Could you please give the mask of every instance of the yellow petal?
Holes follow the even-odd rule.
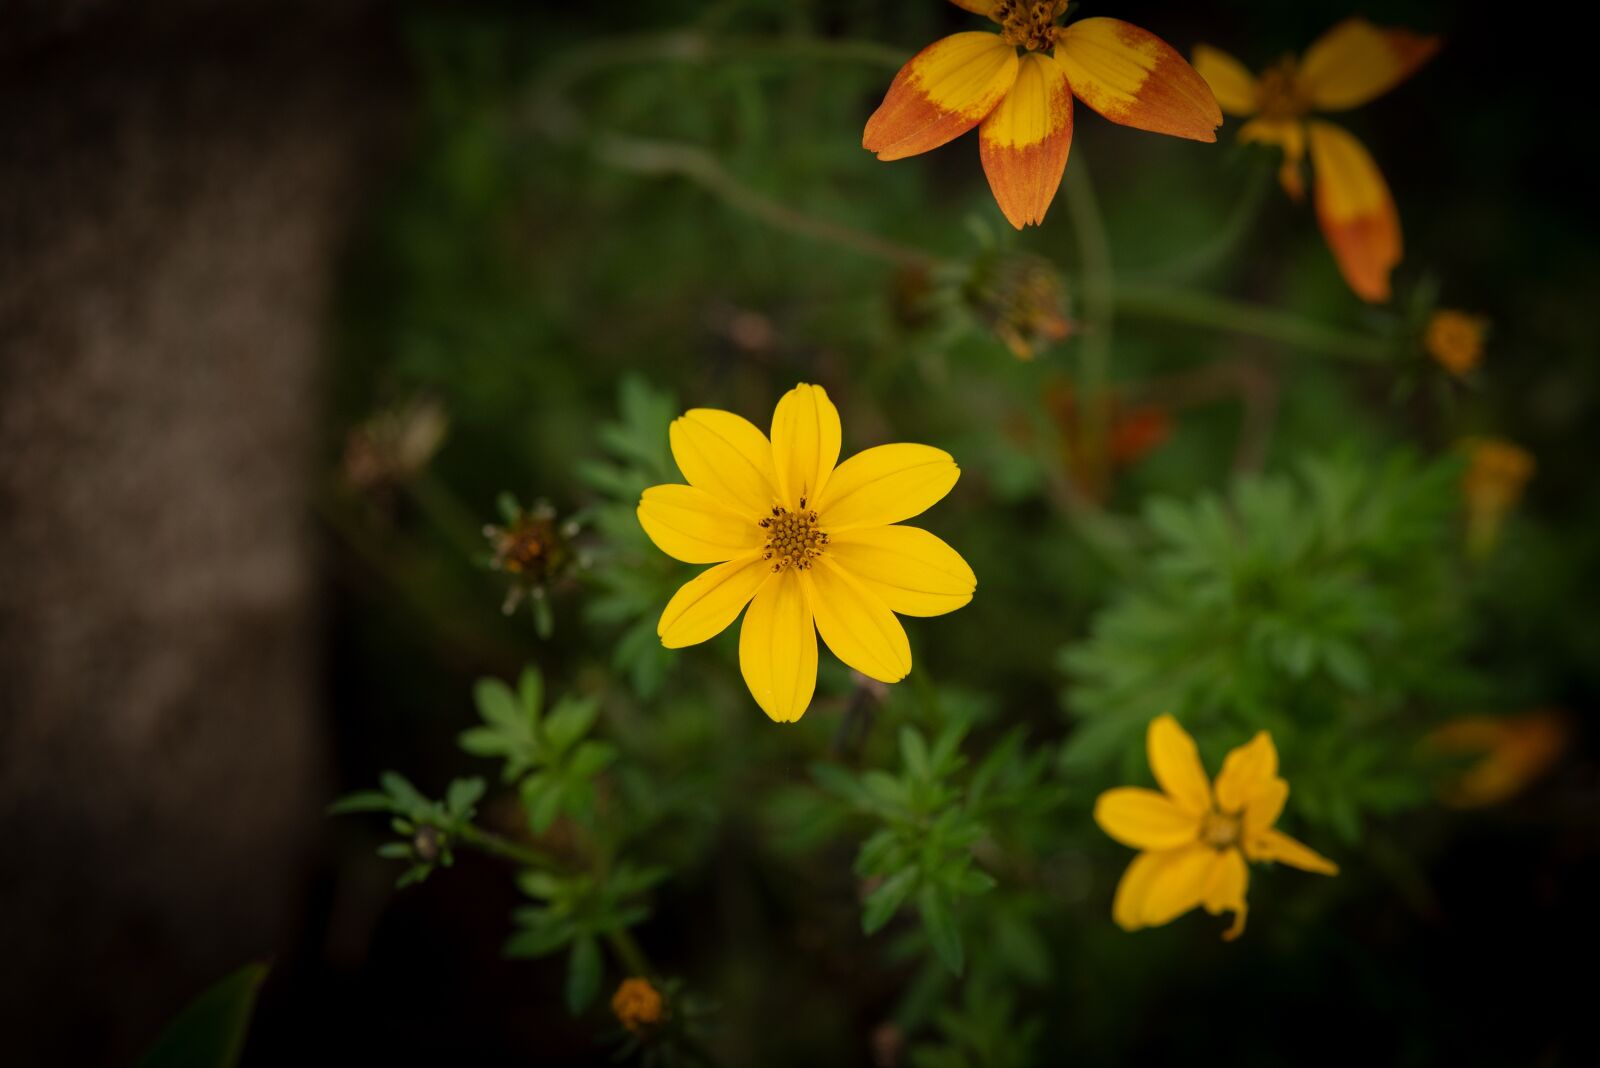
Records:
[[[1116,19],[1097,17],[1072,22],[1057,38],[1055,56],[1065,67],[1074,94],[1089,107],[1114,122],[1149,131],[1209,142],[1215,141],[1215,129],[1222,124],[1222,113],[1208,84],[1175,49],[1148,31]]]
[[[1267,731],[1260,731],[1246,745],[1235,748],[1227,756],[1215,784],[1216,801],[1222,812],[1233,814],[1241,813],[1249,801],[1276,780],[1278,763],[1277,751]]]
[[[896,76],[880,106],[868,120],[863,136],[863,147],[877,154],[879,160],[894,160],[925,152],[949,141],[977,125],[997,105],[1014,82],[1019,64],[1015,49],[994,33],[976,31],[955,34],[935,42],[911,59]]]
[[[818,630],[831,651],[848,666],[871,678],[888,683],[899,682],[910,672],[911,654],[908,640],[897,618],[879,598],[847,573],[833,565],[825,554],[817,560],[812,568],[801,573],[802,586],[806,587]]]
[[[1202,899],[1205,908],[1212,916],[1228,910],[1234,913],[1234,922],[1223,936],[1225,940],[1231,941],[1243,933],[1247,913],[1246,894],[1248,883],[1248,867],[1242,854],[1236,849],[1228,849],[1220,854],[1220,859],[1213,866]]]
[[[1279,173],[1280,183],[1288,195],[1297,202],[1304,197],[1304,180],[1302,172],[1306,138],[1304,123],[1298,119],[1276,119],[1258,118],[1244,124],[1239,131],[1238,137],[1241,143],[1256,142],[1275,145],[1283,149],[1284,157]]]
[[[665,647],[678,648],[693,645],[710,639],[730,625],[760,588],[772,576],[771,565],[758,554],[728,561],[708,569],[681,587],[669,601],[658,622],[658,633]]]
[[[1197,816],[1210,810],[1212,806],[1211,790],[1193,739],[1171,715],[1162,715],[1151,722],[1147,732],[1147,754],[1152,771],[1159,785],[1177,804]]]
[[[820,527],[831,535],[856,527],[883,526],[903,521],[923,512],[944,497],[959,479],[959,469],[948,452],[918,444],[890,444],[864,450],[837,466],[816,505]]]
[[[1319,110],[1341,110],[1356,107],[1384,93],[1409,76],[1440,48],[1438,37],[1416,34],[1405,30],[1380,28],[1359,17],[1341,22],[1312,45],[1305,54],[1298,71],[1299,87],[1311,104]]]
[[[1246,802],[1243,815],[1244,834],[1247,840],[1252,840],[1274,825],[1280,817],[1290,791],[1288,783],[1281,779],[1274,779]]]
[[[687,481],[710,495],[728,509],[751,519],[763,517],[778,502],[771,447],[765,435],[747,420],[734,414],[714,409],[692,409],[671,424],[669,438],[674,458]]]
[[[1146,854],[1157,858],[1141,903],[1139,918],[1143,926],[1158,926],[1169,922],[1201,904],[1205,891],[1211,883],[1214,867],[1220,863],[1222,854],[1208,846],[1196,844],[1166,852]]]
[[[1093,818],[1109,836],[1121,843],[1142,850],[1170,850],[1194,843],[1199,837],[1200,817],[1182,808],[1164,794],[1143,788],[1123,787],[1106,791],[1097,798]]]
[[[951,0],[955,5],[973,13],[992,18],[995,18],[995,11],[1000,0]]]
[[[817,640],[811,612],[797,571],[789,568],[762,587],[751,603],[742,624],[739,649],[741,672],[755,700],[771,719],[780,722],[796,722],[806,710],[812,698],[817,674]]]
[[[1387,301],[1390,295],[1390,273],[1402,256],[1402,241],[1398,214],[1386,183],[1370,155],[1357,139],[1342,128],[1316,120],[1309,124],[1310,153],[1315,180],[1315,202],[1318,220],[1346,282],[1359,297],[1373,303]]]
[[[1338,866],[1293,838],[1275,830],[1268,830],[1250,841],[1250,853],[1253,860],[1283,863],[1315,874],[1338,875]]]
[[[644,490],[637,512],[642,527],[657,547],[674,558],[689,563],[718,563],[759,550],[764,543],[761,530],[754,522],[729,510],[703,491],[687,485],[663,484]]]
[[[811,506],[820,494],[838,459],[841,445],[841,426],[837,410],[822,387],[801,383],[782,397],[775,409],[771,428],[773,453],[779,490],[786,508],[797,509],[802,497]]]
[[[826,550],[829,557],[875,594],[893,611],[905,615],[928,617],[944,614],[962,607],[972,599],[977,578],[962,557],[939,537],[919,528],[898,525],[857,529],[832,536]]]
[[[1021,59],[1016,83],[980,126],[980,157],[993,194],[1004,215],[1016,229],[1042,222],[1059,186],[1068,157],[1072,134],[1072,94],[1063,65],[1041,53],[1029,53]]]
[[[1220,50],[1201,43],[1193,49],[1193,66],[1209,85],[1223,113],[1238,116],[1252,115],[1258,108],[1258,84],[1251,72],[1232,56]]]
[[[1160,858],[1165,854],[1145,852],[1134,858],[1119,881],[1113,901],[1112,916],[1118,926],[1127,931],[1137,930],[1144,926],[1142,921],[1143,905],[1153,877],[1161,869]]]

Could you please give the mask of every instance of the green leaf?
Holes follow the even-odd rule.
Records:
[[[575,1016],[581,1014],[592,1002],[600,989],[602,964],[598,941],[593,935],[582,935],[574,942],[569,958],[565,992],[569,1012]]]
[[[338,815],[363,812],[382,811],[390,811],[393,799],[386,793],[375,791],[360,791],[345,796],[330,804],[325,811],[330,815]]]
[[[394,771],[385,771],[380,777],[381,784],[398,805],[398,812],[415,813],[429,807],[430,803],[405,777]]]
[[[561,754],[590,730],[598,714],[598,703],[591,699],[579,700],[563,700],[546,719],[545,734],[552,749]]]
[[[920,781],[928,781],[932,776],[926,745],[920,733],[910,726],[903,726],[899,734],[899,745],[902,758],[906,768],[913,778]]]
[[[523,711],[523,707],[516,696],[501,680],[494,678],[479,679],[474,688],[474,701],[484,721],[514,736],[526,735],[528,718]]]
[[[948,896],[942,888],[931,884],[923,885],[918,897],[918,906],[926,932],[937,955],[952,973],[959,976],[964,969],[964,953],[961,933],[953,917]]]
[[[537,958],[551,955],[568,944],[574,933],[574,925],[569,921],[556,921],[546,925],[517,932],[508,939],[503,948],[504,956],[516,958]]]
[[[524,722],[530,725],[537,723],[543,704],[543,683],[542,676],[537,666],[529,664],[522,673],[518,682],[518,695],[524,716]]]
[[[138,1063],[139,1068],[231,1068],[238,1063],[260,988],[268,972],[268,964],[258,963],[246,966],[209,988],[185,1008],[169,1025],[155,1045]]]
[[[484,779],[477,777],[453,780],[446,793],[446,806],[451,813],[459,818],[469,818],[473,807],[483,796],[486,789]]]
[[[919,876],[919,871],[914,865],[903,869],[884,881],[870,894],[865,903],[862,918],[863,931],[869,936],[882,928],[900,908],[915,887]]]

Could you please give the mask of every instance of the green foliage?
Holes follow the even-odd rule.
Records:
[[[562,813],[581,819],[590,816],[594,802],[593,779],[616,759],[616,748],[606,742],[584,739],[599,716],[597,700],[565,697],[546,715],[541,714],[543,683],[537,668],[529,666],[523,673],[515,693],[498,679],[479,680],[473,695],[485,725],[464,731],[458,740],[462,749],[474,756],[503,759],[503,781],[520,783],[521,798],[534,833],[544,833]]]
[[[911,1052],[911,1064],[916,1068],[1021,1068],[1036,1063],[1035,1054],[1043,1023],[1036,1019],[1021,1021],[1017,1020],[1015,999],[993,984],[973,981],[967,984],[961,1005],[943,1009],[935,1021],[941,1041],[919,1045]]]
[[[603,498],[592,510],[593,523],[607,547],[595,580],[599,590],[587,603],[588,620],[603,627],[623,627],[615,646],[614,663],[642,698],[655,695],[671,663],[670,651],[663,648],[656,634],[656,619],[677,583],[670,562],[650,544],[638,522],[636,509],[643,491],[651,485],[680,481],[668,447],[667,425],[679,413],[672,394],[654,388],[636,375],[627,375],[618,386],[619,420],[600,425],[597,438],[611,459],[581,462],[578,476]]]
[[[1064,651],[1061,664],[1072,679],[1065,702],[1082,721],[1062,751],[1065,768],[1082,772],[1123,757],[1122,769],[1137,765],[1144,728],[1153,717],[1170,711],[1190,728],[1213,728],[1222,737],[1239,740],[1256,729],[1270,730],[1279,744],[1301,813],[1355,837],[1361,811],[1387,811],[1418,800],[1425,790],[1406,754],[1429,709],[1446,709],[1472,685],[1459,656],[1468,633],[1453,525],[1457,467],[1448,461],[1422,466],[1404,455],[1373,465],[1348,457],[1305,461],[1294,476],[1249,476],[1237,481],[1226,499],[1205,493],[1189,503],[1158,498],[1144,512],[1152,540],[1142,581],[1130,585],[1096,618],[1089,639]]]
[[[186,1007],[168,1026],[156,1043],[138,1063],[138,1068],[233,1068],[240,1059],[260,988],[270,970],[267,964],[257,963],[246,966],[210,987]]]
[[[329,806],[329,814],[336,815],[369,812],[386,812],[392,815],[390,827],[402,840],[386,843],[378,848],[377,853],[386,859],[407,861],[409,866],[398,879],[397,886],[403,887],[426,879],[437,866],[450,867],[454,862],[454,846],[475,815],[477,802],[484,796],[485,784],[480,777],[452,780],[443,800],[430,800],[397,772],[389,771],[380,776],[381,790],[352,793]]]

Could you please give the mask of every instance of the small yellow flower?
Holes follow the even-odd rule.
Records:
[[[926,47],[902,67],[864,129],[862,146],[886,162],[924,153],[978,127],[980,160],[1002,214],[1018,229],[1042,222],[1062,179],[1072,141],[1074,98],[1116,124],[1211,143],[1223,118],[1209,86],[1179,53],[1152,33],[1120,20],[1100,16],[1057,26],[1068,6],[1067,0],[953,0],[958,6],[997,23],[997,32],[970,31],[947,36]]]
[[[671,452],[688,483],[647,488],[637,510],[643,530],[662,551],[683,562],[715,564],[678,590],[657,623],[663,645],[676,649],[707,641],[731,625],[748,603],[738,643],[742,674],[757,703],[776,722],[798,721],[812,700],[817,672],[817,633],[842,662],[880,683],[900,682],[912,669],[909,642],[896,614],[937,617],[968,603],[977,587],[972,570],[955,550],[926,530],[899,524],[943,499],[959,478],[959,469],[947,452],[914,443],[870,447],[840,464],[841,426],[837,411],[822,388],[801,383],[780,400],[772,419],[770,439],[742,416],[714,409],[692,409],[671,424]]]
[[[1432,314],[1424,334],[1423,343],[1425,351],[1442,366],[1456,376],[1464,376],[1476,368],[1482,361],[1485,335],[1488,328],[1488,319],[1457,310],[1441,309]]]
[[[1243,932],[1246,916],[1247,861],[1275,861],[1320,874],[1337,875],[1337,866],[1294,839],[1274,829],[1290,791],[1287,782],[1277,776],[1277,752],[1266,731],[1229,753],[1213,790],[1200,761],[1195,743],[1170,714],[1153,719],[1146,734],[1149,764],[1163,792],[1128,786],[1105,791],[1096,802],[1095,819],[1106,833],[1123,844],[1142,850],[1124,873],[1114,897],[1113,919],[1125,930],[1162,925],[1201,905],[1212,915],[1233,911],[1234,922],[1223,938],[1231,940]]]
[[[1536,466],[1532,454],[1505,440],[1480,438],[1467,440],[1468,466],[1463,476],[1462,490],[1466,505],[1468,550],[1473,557],[1483,558],[1497,545],[1503,523],[1520,499],[1525,485],[1534,472]]]
[[[645,977],[630,977],[621,982],[610,1003],[614,1014],[629,1031],[636,1032],[659,1023],[663,1015],[663,999],[660,993]]]
[[[1194,50],[1194,65],[1211,87],[1224,114],[1254,118],[1239,129],[1239,140],[1276,145],[1285,152],[1279,178],[1286,192],[1297,201],[1305,195],[1301,166],[1308,147],[1316,182],[1315,205],[1319,223],[1347,284],[1363,300],[1380,303],[1390,298],[1390,273],[1403,256],[1399,217],[1388,187],[1371,156],[1358,140],[1338,125],[1306,117],[1312,112],[1343,111],[1367,103],[1403,81],[1438,50],[1439,38],[1378,27],[1361,18],[1351,18],[1334,27],[1313,44],[1299,61],[1288,56],[1256,78],[1234,57],[1204,44]]]
[[[1567,746],[1568,730],[1565,717],[1555,710],[1543,709],[1514,716],[1469,716],[1454,720],[1433,731],[1426,739],[1429,748],[1443,755],[1479,754],[1480,758],[1443,787],[1440,798],[1450,806],[1465,808],[1495,805],[1516,795],[1550,769]]]

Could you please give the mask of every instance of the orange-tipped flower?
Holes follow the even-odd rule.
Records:
[[[1488,329],[1488,319],[1457,310],[1440,309],[1431,316],[1423,337],[1423,347],[1429,356],[1451,373],[1459,377],[1467,375],[1482,362],[1485,335]]]
[[[953,0],[958,6],[999,23],[999,32],[963,32],[941,39],[921,51],[902,68],[864,129],[863,146],[883,160],[896,160],[928,151],[980,126],[980,157],[996,201],[1015,228],[1042,222],[1064,173],[1072,136],[1074,97],[1110,120],[1131,127],[1212,143],[1223,116],[1207,83],[1174,49],[1147,31],[1115,19],[1098,17],[1058,27],[1067,0]]]
[[[1565,749],[1569,734],[1565,716],[1555,710],[1541,709],[1513,716],[1470,716],[1450,721],[1431,733],[1425,741],[1437,753],[1453,756],[1478,756],[1477,760],[1441,787],[1441,800],[1454,807],[1481,807],[1497,804],[1515,796],[1550,770]]]
[[[1308,147],[1315,181],[1315,206],[1320,226],[1348,285],[1363,300],[1377,303],[1390,299],[1390,273],[1403,256],[1399,218],[1390,192],[1373,159],[1359,141],[1339,126],[1306,117],[1312,112],[1342,111],[1367,103],[1403,81],[1438,50],[1439,38],[1379,27],[1355,17],[1334,26],[1297,61],[1289,56],[1256,77],[1230,55],[1202,44],[1194,50],[1195,66],[1212,88],[1224,113],[1252,119],[1239,130],[1240,140],[1277,145],[1285,153],[1279,181],[1296,201],[1304,196],[1302,162]]]

